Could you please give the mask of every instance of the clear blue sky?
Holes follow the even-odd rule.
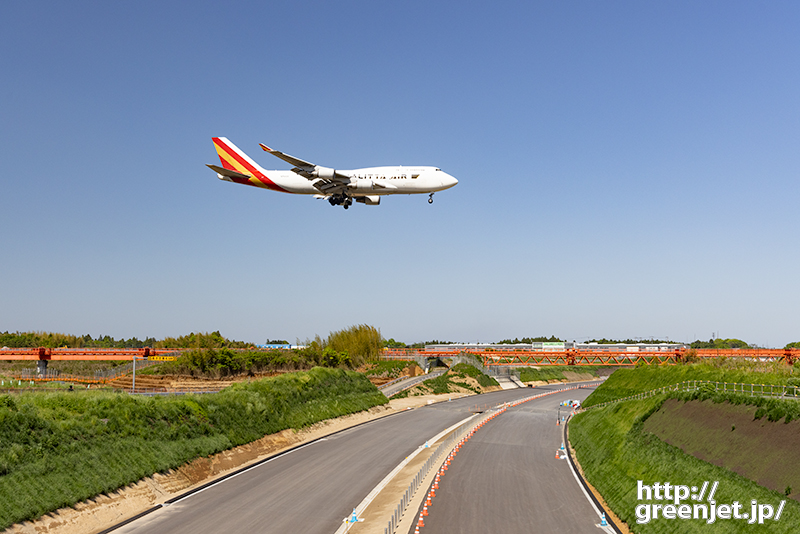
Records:
[[[218,330],[230,338],[262,343],[268,338],[304,339],[363,322],[380,328],[384,336],[408,342],[427,340],[479,341],[552,334],[566,339],[656,337],[688,341],[717,334],[773,347],[800,339],[800,179],[800,5],[796,2],[375,2],[9,2],[0,3],[0,121],[1,191],[0,331],[42,331],[144,338]],[[348,211],[308,197],[281,194],[219,181],[203,164],[218,162],[210,137],[226,136],[268,169],[289,167],[257,149],[259,141],[318,164],[343,169],[384,164],[436,165],[460,180],[456,188],[437,194],[431,206],[424,195],[389,197],[378,207],[356,205]]]

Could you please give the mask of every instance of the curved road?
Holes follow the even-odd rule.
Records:
[[[388,473],[421,444],[444,429],[470,416],[477,404],[490,406],[559,388],[548,386],[500,391],[458,399],[404,412],[355,427],[296,449],[163,508],[116,530],[115,534],[145,533],[182,534],[273,532],[333,533],[358,504]],[[580,491],[575,480],[559,471],[569,469],[565,461],[554,461],[556,439],[555,412],[545,417],[547,410],[565,398],[585,398],[590,390],[574,390],[538,399],[511,409],[478,432],[458,456],[457,466],[450,469],[446,484],[452,488],[459,475],[469,479],[469,472],[479,464],[484,467],[471,473],[479,479],[464,482],[471,490],[462,498],[488,502],[485,495],[496,491],[498,499],[517,493],[520,504],[543,495],[542,487],[564,497],[548,500],[566,509],[573,507],[572,494],[563,491]],[[457,493],[452,492],[439,498],[434,506],[442,516],[454,514],[480,522],[486,513],[474,513],[462,504],[449,502]],[[529,448],[531,435],[539,449],[551,451],[541,460],[552,465],[540,468],[518,462],[526,457],[521,451]],[[499,482],[522,469],[532,469],[537,473],[530,484],[506,486]],[[466,521],[464,528],[453,530],[451,523],[446,526],[426,528],[426,532],[472,532]],[[507,518],[508,502],[500,502],[493,513]],[[513,524],[521,524],[529,519],[515,511]],[[495,524],[481,531],[510,531]],[[540,532],[576,532],[572,530],[545,529]],[[559,524],[563,516],[550,514]],[[471,448],[475,457],[467,462]],[[526,532],[534,532],[529,523]],[[551,471],[553,462],[559,466]],[[514,504],[512,510],[522,506]]]
[[[449,469],[442,479],[425,522],[424,533],[458,532],[464,534],[493,532],[514,533],[554,533],[575,534],[602,531],[595,526],[600,520],[572,473],[566,459],[555,460],[555,454],[562,444],[562,426],[556,426],[559,402],[569,399],[585,399],[593,389],[581,389],[554,394],[510,408],[503,414],[489,422],[468,441],[453,460]],[[568,409],[561,408],[564,415]]]

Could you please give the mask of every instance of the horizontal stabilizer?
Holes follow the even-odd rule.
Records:
[[[208,167],[220,175],[225,176],[230,178],[247,179],[251,178],[253,176],[249,174],[244,174],[233,170],[227,169],[214,165],[207,164],[207,168]]]

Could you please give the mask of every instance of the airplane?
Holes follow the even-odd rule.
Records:
[[[223,166],[206,165],[217,173],[218,178],[225,181],[264,188],[287,193],[312,195],[318,199],[327,199],[332,206],[341,205],[347,210],[354,201],[368,205],[379,205],[382,196],[396,194],[429,194],[428,202],[433,204],[433,193],[453,187],[458,183],[457,179],[435,167],[423,166],[414,167],[394,166],[373,167],[350,170],[336,170],[316,165],[260,144],[262,149],[292,165],[292,170],[266,171],[225,137],[213,137],[213,143]]]

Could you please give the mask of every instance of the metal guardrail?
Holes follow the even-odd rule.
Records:
[[[19,380],[36,381],[45,381],[49,382],[56,381],[69,381],[91,383],[98,383],[104,381],[92,377],[67,373],[63,373],[58,370],[52,369],[47,369],[44,373],[39,373],[37,369],[25,369],[18,371],[7,371],[2,374],[7,377]]]
[[[385,534],[393,534],[396,532],[401,519],[405,513],[417,491],[422,488],[426,478],[432,468],[439,464],[439,460],[444,453],[450,452],[461,439],[472,429],[476,427],[478,423],[472,421],[468,421],[457,428],[441,443],[437,446],[419,470],[400,499],[388,521],[387,527],[383,530]]]
[[[651,390],[626,397],[586,407],[587,410],[629,400],[640,400],[664,393],[676,391],[696,391],[702,389],[710,391],[713,385],[713,392],[742,394],[757,397],[773,397],[787,399],[800,399],[800,387],[785,385],[742,383],[699,380],[688,380],[679,383]]]
[[[401,376],[377,387],[380,391],[391,386],[397,383],[412,377],[405,376]]]
[[[427,380],[439,377],[445,372],[445,369],[430,372],[429,374],[406,378],[405,380],[396,380],[389,383],[385,384],[379,389],[388,397],[410,388],[418,384]],[[400,387],[394,387],[396,386],[402,386]]]

